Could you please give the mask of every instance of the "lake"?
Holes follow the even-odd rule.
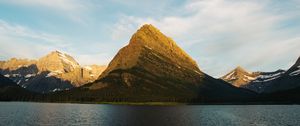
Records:
[[[201,125],[206,126],[245,126],[243,125],[273,126],[292,125],[290,126],[300,125],[300,105],[205,105],[173,106],[139,106],[117,105],[82,104],[75,104],[43,103],[19,102],[0,102],[0,125],[14,125],[18,126],[25,125],[90,125],[113,126],[119,126],[126,125],[131,126],[138,125],[136,126],[147,125],[152,126],[156,125],[169,126],[197,126]]]

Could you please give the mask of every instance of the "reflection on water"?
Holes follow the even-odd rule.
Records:
[[[148,126],[159,125],[165,126],[168,125],[173,126],[200,125],[217,126],[261,125],[279,126],[284,125],[300,125],[300,105],[248,105],[250,106],[242,105],[204,105],[182,106],[138,106],[116,105],[77,104],[68,104],[46,103],[36,103],[14,102],[0,102],[0,125],[80,125],[85,125],[118,126],[127,125],[131,126],[136,125],[150,125]]]

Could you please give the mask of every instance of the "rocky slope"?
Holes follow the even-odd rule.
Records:
[[[9,78],[5,77],[4,76],[0,74],[0,101],[4,101],[21,100],[30,100],[27,98],[31,98],[35,96],[36,96],[36,94],[28,91],[25,89],[19,86],[11,80]]]
[[[299,57],[295,64],[291,67],[285,72],[283,73],[278,77],[270,81],[268,86],[261,92],[265,93],[271,93],[279,91],[289,90],[297,88],[300,88],[300,57]]]
[[[133,35],[128,45],[122,48],[113,59],[110,63],[107,68],[96,82],[81,88],[85,92],[81,91],[77,94],[87,95],[99,99],[110,101],[122,100],[127,101],[155,101],[186,100],[209,101],[223,101],[252,94],[246,91],[238,89],[223,81],[212,78],[201,71],[198,67],[196,62],[187,54],[170,38],[164,35],[157,29],[151,25],[144,25]]]
[[[32,91],[44,93],[53,92],[67,89],[80,86],[84,84],[92,82],[97,79],[102,72],[105,68],[105,66],[100,66],[94,65],[90,66],[82,67],[70,56],[66,54],[57,51],[53,51],[47,55],[37,60],[17,59],[13,58],[3,63],[0,68],[0,73],[7,77],[11,79],[19,85]]]
[[[11,86],[16,86],[17,84],[13,82],[13,81],[8,78],[3,76],[3,75],[0,74],[0,87]]]
[[[242,86],[244,88],[249,89],[258,93],[262,93],[265,92],[265,89],[270,86],[272,85],[273,81],[274,80],[282,76],[286,71],[284,70],[276,70],[278,71],[270,72],[260,72],[260,75],[254,80]]]

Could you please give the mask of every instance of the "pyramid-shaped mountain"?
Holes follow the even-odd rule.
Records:
[[[198,67],[196,62],[186,53],[170,38],[161,33],[158,29],[151,25],[144,25],[133,35],[128,45],[122,48],[113,59],[110,63],[107,68],[95,83],[89,85],[83,88],[87,88],[96,95],[100,97],[105,97],[101,100],[115,101],[116,99],[130,101],[180,101],[189,100],[212,101],[220,101],[234,99],[251,94],[247,91],[239,89],[221,80],[218,80],[211,77],[202,72]]]
[[[249,72],[242,68],[242,67],[239,66],[233,70],[229,73],[222,77],[220,78],[223,80],[237,87],[239,87],[243,86],[256,79],[260,74],[260,72]]]

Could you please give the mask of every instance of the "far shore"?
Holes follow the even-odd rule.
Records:
[[[74,101],[62,102],[49,102],[31,101],[0,101],[0,103],[3,102],[16,102],[33,103],[49,103],[66,104],[94,104],[111,105],[121,105],[138,106],[182,106],[199,105],[300,105],[299,103],[285,102],[258,102],[232,103],[189,103],[171,102],[78,102]]]

